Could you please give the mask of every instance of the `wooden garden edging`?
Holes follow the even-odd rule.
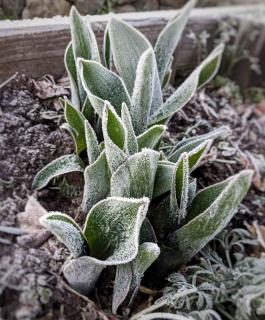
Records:
[[[70,39],[69,22],[68,18],[57,17],[49,19],[39,19],[16,21],[0,21],[0,82],[5,80],[16,72],[23,73],[33,77],[37,77],[47,74],[51,74],[57,77],[62,77],[65,73],[63,58],[65,48]],[[194,9],[192,13],[188,24],[175,56],[174,67],[179,70],[190,69],[197,64],[198,54],[194,40],[187,36],[191,31],[197,34],[205,30],[211,35],[213,35],[221,19],[229,17],[245,17],[252,16],[265,9],[265,6],[255,5],[250,6],[237,6],[231,7]],[[153,42],[161,30],[172,16],[176,15],[178,11],[156,11],[152,12],[148,12],[121,14],[119,16],[128,21],[134,26],[138,28]],[[108,16],[109,15],[91,16],[92,24],[100,45],[102,44],[103,32]],[[262,51],[265,57],[265,43]]]

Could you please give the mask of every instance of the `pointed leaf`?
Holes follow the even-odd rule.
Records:
[[[112,56],[110,40],[109,31],[109,24],[107,24],[106,28],[105,28],[103,44],[103,50],[104,64],[106,68],[111,69],[112,67]]]
[[[89,160],[89,164],[91,164],[96,161],[99,155],[99,147],[97,138],[93,128],[91,126],[87,120],[85,122],[85,133],[86,145],[88,160]]]
[[[171,58],[178,44],[188,19],[190,13],[194,6],[196,1],[192,0],[187,3],[179,13],[173,19],[169,21],[165,28],[162,31],[159,36],[155,45],[155,51],[158,67],[159,72],[159,76],[161,83],[164,81],[165,75],[168,70],[170,63]]]
[[[147,39],[137,30],[125,22],[112,17],[110,21],[109,27],[109,31],[111,46],[113,53],[113,57],[115,66],[118,72],[123,79],[130,94],[132,94],[136,75],[136,71],[138,62],[140,58],[144,51],[151,47],[151,45]]]
[[[147,126],[148,118],[150,111],[152,100],[154,88],[155,64],[155,58],[154,53],[152,48],[149,48],[142,54],[137,65],[135,82],[132,97],[130,112],[132,119],[133,126],[136,134],[140,134],[146,130]]]
[[[114,107],[118,114],[122,113],[121,112],[121,107],[123,102],[130,106],[130,98],[124,83],[122,79],[117,75],[111,71],[104,67],[99,63],[94,61],[88,60],[78,59],[78,71],[82,81],[83,86],[88,96],[93,107],[100,117],[102,117],[102,114],[105,100],[109,101]]]
[[[188,222],[182,227],[170,235],[168,239],[169,246],[176,248],[176,264],[179,266],[185,263],[200,250],[222,230],[229,222],[233,216],[239,204],[246,194],[250,186],[253,173],[251,170],[245,170],[225,181],[200,191],[195,197],[191,205],[188,215]]]
[[[125,299],[130,289],[130,286],[132,278],[132,267],[131,263],[129,263],[122,265],[118,265],[116,269],[116,273],[113,291],[112,308],[112,314],[116,314],[119,307]]]
[[[210,132],[206,134],[201,135],[189,138],[179,142],[174,148],[170,155],[168,156],[169,160],[174,162],[178,160],[179,156],[184,152],[189,152],[191,151],[198,146],[203,142],[207,140],[214,139],[221,136],[226,135],[229,130],[227,127],[223,126]]]
[[[184,153],[179,160],[175,167],[174,173],[172,177],[172,183],[171,187],[170,200],[171,222],[173,225],[180,224],[184,221],[187,211],[186,213],[188,202],[189,178],[189,158],[187,153]]]
[[[71,34],[73,49],[75,60],[79,57],[86,59],[93,60],[100,62],[100,57],[98,48],[95,35],[88,21],[85,22],[78,12],[74,6],[71,6],[70,17]]]
[[[160,253],[160,249],[158,245],[155,243],[147,242],[140,245],[138,253],[135,259],[131,262],[132,266],[132,275],[133,275],[130,288],[131,295],[129,305],[133,302],[134,297],[136,294],[140,285],[142,278],[143,277],[145,272],[152,264],[158,257]]]
[[[110,265],[123,264],[131,261],[136,257],[138,250],[140,228],[148,210],[149,198],[133,199],[115,197],[111,197],[97,203],[90,211],[87,217],[83,233],[88,244],[91,256],[103,260],[105,265]]]
[[[74,257],[78,257],[85,253],[86,249],[86,243],[81,230],[74,220],[68,216],[59,212],[50,212],[40,218],[40,222],[42,226],[43,226],[53,233],[70,251]]]
[[[150,118],[149,125],[154,124],[168,118],[183,107],[192,97],[197,89],[208,82],[214,77],[218,70],[221,62],[221,59],[224,48],[225,47],[221,44],[213,50],[210,54],[190,75],[180,86],[166,101]]]
[[[154,125],[137,137],[138,144],[139,148],[139,150],[143,150],[141,149],[146,148],[154,149],[161,139],[163,135],[166,131],[167,127],[163,125]]]
[[[110,181],[108,165],[105,153],[105,151],[103,151],[96,161],[85,169],[84,174],[84,180],[85,182],[84,187],[84,191],[82,205],[82,210],[86,215],[91,208],[91,207],[99,201],[107,197],[109,193],[110,189]]]
[[[126,133],[125,141],[126,139],[125,143],[126,153],[127,151],[128,155],[133,155],[133,154],[138,152],[138,145],[137,140],[133,127],[130,114],[128,109],[125,103],[123,103],[122,106],[122,110],[121,115],[122,121],[126,129],[127,135]]]
[[[75,143],[76,153],[79,155],[82,151],[86,150],[86,143],[85,132],[84,123],[86,119],[85,118],[80,111],[79,111],[73,106],[72,106],[68,100],[65,100],[64,112],[65,118],[69,126],[73,129],[72,131],[72,135]]]
[[[78,86],[78,82],[76,66],[75,60],[73,52],[72,42],[70,42],[67,47],[65,51],[64,59],[64,63],[69,77],[70,82],[71,94],[71,102],[79,111],[80,107],[79,93]]]
[[[127,159],[127,156],[123,150],[125,144],[125,140],[127,133],[125,128],[121,120],[117,114],[114,109],[110,104],[106,103],[104,109],[102,123],[103,134],[105,143],[105,147],[108,164],[111,172],[115,172],[120,165]]]
[[[100,57],[96,40],[94,33],[89,23],[84,21],[73,5],[70,12],[70,20],[71,34],[73,54],[76,65],[77,63],[77,59],[81,58],[93,60],[100,62]],[[83,88],[80,77],[77,73],[77,87],[79,91],[80,107],[84,105],[85,101],[86,101],[87,95]],[[86,103],[86,115],[89,115],[88,120],[92,120],[93,116],[92,108],[88,100]]]
[[[138,253],[136,258],[131,262],[127,264],[117,266],[117,268],[114,286],[114,292],[112,306],[112,312],[115,314],[118,308],[122,303],[125,299],[129,293],[129,304],[133,301],[134,297],[137,292],[141,282],[141,280],[145,272],[155,260],[156,260],[160,253],[160,250],[157,244],[149,242],[147,242],[140,245]]]
[[[195,177],[192,182],[191,181],[189,185],[188,198],[188,206],[189,208],[196,194],[197,188],[197,180]]]
[[[159,157],[159,153],[153,150],[148,149],[144,149],[144,150],[132,156],[122,164],[112,176],[111,179],[111,195],[114,196],[128,197],[137,198],[145,196],[151,198],[152,198],[154,183]]]
[[[205,141],[200,144],[195,148],[188,153],[188,158],[189,166],[190,170],[195,170],[193,169],[197,168],[201,161],[208,152],[212,144],[213,140],[209,140],[211,139]]]
[[[84,171],[84,163],[78,156],[71,154],[69,155],[62,156],[56,159],[47,165],[41,170],[38,172],[34,179],[32,186],[33,188],[38,190],[41,189],[47,185],[51,179],[57,176],[71,172],[79,171],[82,172]]]

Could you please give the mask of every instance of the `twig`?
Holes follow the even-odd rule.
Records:
[[[11,81],[15,78],[16,78],[16,77],[18,73],[16,72],[14,75],[9,78],[4,82],[1,84],[0,85],[0,90],[5,86]]]

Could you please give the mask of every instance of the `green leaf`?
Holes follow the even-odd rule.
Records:
[[[218,70],[221,62],[221,59],[224,48],[223,43],[213,50],[210,54],[188,77],[179,87],[166,101],[151,117],[149,121],[149,125],[154,124],[168,118],[181,109],[192,97],[197,89],[208,82],[214,77]]]
[[[105,265],[100,263],[100,261],[88,256],[83,256],[78,258],[67,261],[63,267],[63,272],[64,276],[71,287],[78,292],[85,295],[88,295],[94,287],[101,273],[105,266]]]
[[[160,250],[157,244],[148,242],[141,244],[136,258],[130,263],[122,265],[117,265],[116,275],[114,285],[114,292],[112,304],[112,313],[116,314],[118,308],[122,303],[125,299],[129,293],[130,303],[132,302],[134,297],[137,292],[141,282],[144,273],[157,258],[160,253]]]
[[[40,224],[46,228],[54,234],[70,251],[74,257],[78,257],[85,253],[86,249],[86,243],[81,230],[74,220],[68,216],[59,212],[51,212],[39,218]]]
[[[72,42],[70,42],[67,47],[65,51],[64,60],[64,62],[70,82],[71,94],[71,102],[79,111],[80,107],[79,93],[78,86],[78,82],[76,66],[75,60],[73,52]]]
[[[84,123],[86,119],[85,118],[80,111],[79,111],[73,106],[72,106],[68,100],[65,100],[64,113],[65,118],[68,124],[73,130],[71,131],[75,144],[76,153],[79,155],[82,151],[86,150],[86,145],[85,130]]]
[[[103,46],[103,50],[104,64],[106,68],[111,69],[112,67],[112,57],[111,46],[109,32],[109,24],[107,24],[107,25],[104,32]]]
[[[86,144],[87,154],[89,162],[89,164],[91,164],[96,161],[99,155],[99,147],[97,138],[95,133],[92,127],[86,119],[85,124],[85,134]]]
[[[192,180],[192,183],[191,181],[189,185],[188,198],[188,206],[189,208],[196,194],[197,188],[197,180],[196,178]]]
[[[200,250],[222,230],[229,222],[236,211],[238,206],[246,194],[251,184],[253,173],[251,170],[245,170],[225,181],[200,191],[195,197],[188,212],[188,222],[182,227],[173,233],[168,238],[168,244],[176,250],[176,265],[180,266],[185,263]]]
[[[116,274],[115,278],[113,291],[112,308],[112,314],[116,314],[119,307],[122,304],[126,297],[130,289],[130,286],[132,278],[132,267],[131,263],[129,263],[122,265],[118,265],[116,269]]]
[[[117,114],[112,106],[108,103],[106,103],[104,109],[102,123],[103,134],[105,143],[105,147],[107,159],[111,172],[115,172],[120,165],[127,159],[127,156],[123,150],[124,149],[125,141],[127,133],[125,128],[121,120]]]
[[[150,111],[152,100],[154,88],[155,65],[156,66],[154,53],[152,48],[149,48],[142,54],[137,65],[135,82],[132,97],[130,112],[132,119],[133,126],[136,134],[138,135],[145,131],[147,127],[148,118]]]
[[[162,83],[168,70],[170,63],[171,58],[178,44],[184,29],[188,20],[189,15],[191,11],[195,5],[196,1],[192,0],[186,4],[180,12],[173,19],[169,21],[165,28],[163,29],[158,38],[154,48],[158,67],[159,73],[160,82]]]
[[[136,77],[136,71],[138,62],[141,56],[151,45],[147,39],[137,30],[125,22],[112,17],[110,21],[109,28],[109,33],[111,46],[113,53],[113,57],[115,66],[118,72],[123,79],[130,94],[132,94],[134,86],[134,82]]]
[[[137,138],[139,149],[140,150],[144,149],[142,148],[147,148],[154,149],[156,146],[160,141],[163,135],[166,131],[167,127],[163,125],[154,125],[146,131],[144,132],[140,135]]]
[[[84,21],[77,11],[73,5],[70,12],[70,25],[71,31],[72,47],[75,64],[77,64],[77,59],[82,58],[86,59],[93,60],[100,62],[100,57],[98,48],[95,36],[93,31],[88,21]],[[79,93],[80,105],[80,109],[84,104],[86,100],[87,95],[82,86],[81,80],[79,75],[77,73],[77,86]],[[86,103],[86,115],[90,114],[88,120],[92,120],[92,108],[88,100]]]
[[[97,44],[95,35],[88,21],[85,22],[78,12],[74,6],[71,6],[70,17],[71,34],[73,49],[75,60],[80,57],[85,59],[94,60],[100,62],[100,56]]]
[[[170,155],[168,157],[169,160],[174,162],[177,161],[180,156],[183,152],[189,152],[193,150],[203,142],[207,140],[214,139],[221,136],[225,135],[229,131],[228,127],[223,126],[210,132],[206,134],[201,135],[189,138],[179,142],[174,148]]]
[[[133,127],[130,114],[128,109],[125,103],[123,103],[122,106],[122,110],[121,115],[122,121],[126,129],[127,135],[126,133],[125,142],[125,148],[128,155],[132,155],[138,152],[138,144],[137,140]]]
[[[108,165],[105,153],[105,151],[103,151],[96,161],[86,168],[84,172],[84,181],[85,181],[83,197],[82,206],[82,210],[86,215],[91,208],[91,207],[99,201],[105,198],[109,194],[110,188],[110,181]]]
[[[108,198],[101,201],[94,206],[87,217],[84,232],[85,237],[89,244],[90,254],[94,256],[84,256],[72,260],[65,265],[63,271],[65,277],[70,285],[76,290],[84,294],[88,294],[93,288],[103,268],[109,265],[114,265],[125,264],[133,260],[136,256],[138,252],[139,234],[142,222],[145,218],[148,209],[149,201],[147,198],[137,199],[113,198]]]
[[[128,197],[137,198],[145,196],[151,198],[152,198],[154,183],[159,157],[159,153],[153,150],[145,149],[138,153],[137,153],[130,157],[123,163],[111,177],[111,195],[114,196]]]
[[[210,139],[203,142],[195,148],[188,153],[188,158],[189,166],[190,170],[195,170],[193,169],[197,168],[201,161],[205,156],[208,152],[212,144],[213,140]]]
[[[136,257],[138,250],[140,228],[148,210],[149,198],[131,199],[115,197],[111,197],[97,203],[90,211],[87,217],[83,233],[89,247],[90,255],[98,259],[103,260],[105,265],[112,265],[123,264],[131,261]]]
[[[171,224],[176,225],[181,224],[184,220],[186,216],[188,203],[189,179],[189,158],[187,153],[184,153],[179,160],[175,167],[174,173],[172,177],[171,191],[170,196],[170,203],[171,219]]]
[[[167,161],[159,161],[156,174],[155,181],[154,185],[153,198],[155,198],[169,191],[171,187],[172,176],[174,171],[174,163]]]
[[[68,173],[78,171],[83,172],[84,170],[84,164],[82,160],[77,156],[73,154],[69,154],[71,155],[65,155],[58,158],[53,161],[47,165],[41,170],[38,172],[34,179],[32,186],[33,188],[38,190],[41,189],[47,185],[51,179],[57,176]]]
[[[83,86],[88,96],[93,107],[100,117],[102,117],[102,114],[105,100],[109,101],[114,107],[118,114],[122,113],[121,112],[121,107],[123,102],[130,106],[130,98],[128,92],[122,79],[117,75],[113,72],[104,67],[99,63],[94,61],[88,60],[78,59],[78,71],[82,81]]]

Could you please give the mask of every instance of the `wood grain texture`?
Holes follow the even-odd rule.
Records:
[[[4,21],[0,22],[0,82],[5,80],[16,72],[23,73],[33,77],[38,77],[48,73],[58,77],[65,75],[65,70],[63,60],[64,51],[70,39],[69,18],[59,18],[26,20],[20,21]],[[232,16],[239,17],[243,15],[245,17],[260,10],[261,6],[237,6],[233,7],[213,8],[195,9],[192,13],[190,19],[176,53],[175,52],[174,69],[179,70],[190,69],[197,64],[198,56],[198,51],[194,42],[191,38],[187,36],[191,31],[197,34],[205,30],[211,35],[213,35],[221,19]],[[136,27],[147,36],[153,44],[158,35],[169,19],[179,12],[175,10],[173,11],[163,11],[122,14],[118,15]],[[102,46],[103,31],[109,15],[89,16],[100,47]]]

